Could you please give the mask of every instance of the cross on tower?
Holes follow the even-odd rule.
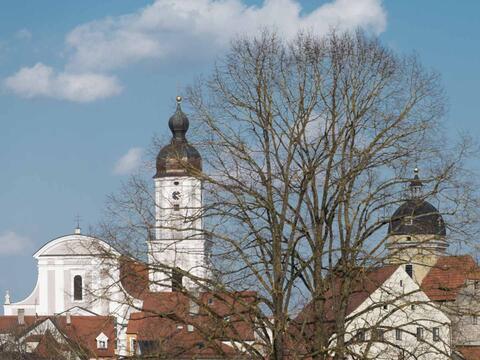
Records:
[[[77,216],[75,218],[76,226],[75,230],[75,234],[80,234],[81,232],[80,224],[81,218],[77,213]]]

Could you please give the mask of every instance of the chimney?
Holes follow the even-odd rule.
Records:
[[[71,315],[69,311],[67,311],[66,314],[66,323],[67,325],[71,325]]]
[[[17,311],[18,321],[18,325],[24,325],[25,323],[25,310],[23,309],[18,309]]]

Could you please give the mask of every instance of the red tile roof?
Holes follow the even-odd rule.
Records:
[[[465,286],[465,281],[469,279],[474,280],[480,280],[480,269],[473,258],[467,254],[463,256],[448,256],[440,257],[422,281],[421,288],[431,300],[438,301],[453,301],[457,298],[458,292]]]
[[[347,315],[354,311],[359,306],[376,290],[397,270],[398,266],[396,264],[367,270],[362,270],[361,276],[352,284],[350,289],[346,312]],[[340,299],[340,294],[344,279],[340,277],[336,277],[332,280],[330,280],[330,287],[325,294],[326,299],[325,308],[325,312],[323,321],[333,321],[335,318],[338,311],[337,306]],[[309,319],[313,316],[311,307],[313,303],[309,303],[302,311],[296,319],[296,321]]]
[[[462,354],[465,359],[466,360],[479,360],[480,358],[480,346],[457,346],[456,349],[458,351]]]
[[[220,293],[201,293],[194,298],[190,295],[176,292],[149,293],[144,299],[143,311],[139,313],[133,313],[130,318],[127,330],[127,334],[136,334],[138,342],[147,341],[155,342],[155,347],[161,347],[162,351],[176,357],[190,355],[211,357],[215,355],[222,356],[232,356],[238,353],[235,349],[222,343],[222,341],[254,341],[254,335],[253,323],[256,310],[256,292]],[[192,309],[191,304],[196,304]]]
[[[37,346],[34,351],[34,354],[44,359],[51,359],[55,357],[62,358],[64,357],[64,351],[74,350],[68,347],[71,344],[60,344],[48,330],[47,330],[45,334],[39,337],[38,342],[39,342]],[[83,351],[79,352],[83,354]],[[72,344],[73,346],[76,344]]]
[[[114,344],[115,346],[115,329],[114,327],[115,321],[113,317],[105,316],[75,316],[71,315],[71,324],[66,324],[66,316],[55,316],[47,317],[25,316],[25,325],[18,325],[18,316],[0,316],[0,333],[5,334],[12,334],[17,336],[21,336],[48,319],[52,321],[60,332],[65,336],[70,345],[78,345],[82,350],[99,357],[114,357],[115,353]],[[97,349],[96,337],[102,332],[109,338],[107,349]],[[41,339],[39,346],[42,342],[47,340]]]

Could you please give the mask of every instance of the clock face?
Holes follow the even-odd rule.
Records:
[[[181,196],[181,192],[179,191],[176,191],[172,192],[172,198],[175,200],[179,200]]]

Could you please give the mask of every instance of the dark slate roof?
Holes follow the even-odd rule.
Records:
[[[406,201],[399,207],[391,217],[388,232],[389,235],[420,235],[424,234],[433,235],[446,235],[446,227],[443,219],[440,213],[433,205],[426,201],[418,198],[414,198]],[[408,217],[412,217],[412,223],[407,222]]]
[[[154,177],[183,176],[196,171],[202,172],[202,160],[200,154],[193,146],[189,144],[186,138],[186,133],[189,127],[189,121],[187,117],[183,112],[180,105],[181,98],[177,100],[177,107],[175,113],[169,118],[169,127],[172,133],[172,138],[171,143],[163,147],[157,155],[156,164],[157,173]]]

